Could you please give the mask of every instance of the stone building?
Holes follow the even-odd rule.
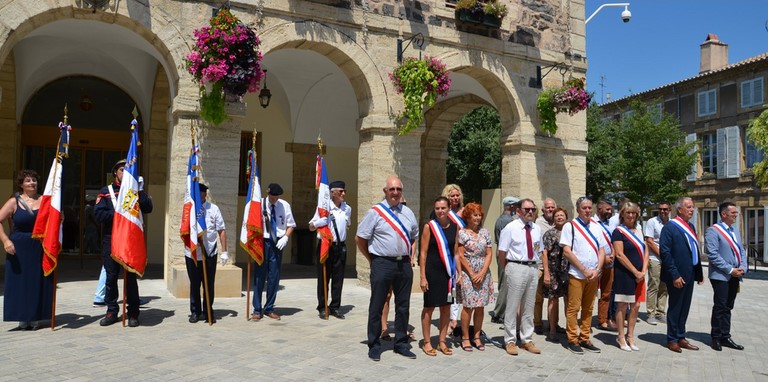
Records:
[[[702,44],[699,74],[602,105],[604,116],[619,119],[627,109],[631,100],[637,99],[650,103],[652,107],[676,117],[686,135],[686,141],[698,143],[698,159],[687,178],[687,184],[697,209],[694,217],[699,234],[702,238],[706,228],[719,220],[717,206],[728,199],[739,206],[741,214],[739,222],[744,241],[749,247],[750,256],[768,261],[768,247],[764,245],[766,234],[768,214],[768,193],[757,186],[753,178],[752,166],[764,158],[764,153],[749,142],[746,136],[746,130],[750,121],[766,109],[765,83],[768,72],[768,52],[732,64],[728,64],[728,45],[720,41],[716,35],[710,33]]]
[[[346,180],[355,225],[365,211],[382,197],[381,188],[387,174],[400,175],[410,207],[424,214],[423,200],[432,200],[445,184],[446,145],[453,123],[466,112],[483,105],[493,106],[501,116],[503,161],[502,192],[540,200],[546,195],[568,202],[585,191],[585,114],[561,118],[558,134],[549,137],[538,130],[536,68],[557,64],[568,69],[568,76],[585,77],[584,0],[500,0],[510,12],[497,28],[456,21],[454,0],[251,0],[236,1],[120,0],[7,0],[0,5],[0,131],[5,138],[0,143],[0,195],[12,193],[16,171],[29,166],[45,174],[56,140],[56,126],[67,104],[72,131],[71,156],[65,165],[63,194],[65,219],[64,260],[98,256],[98,229],[88,215],[97,189],[109,181],[111,165],[127,151],[131,111],[137,106],[142,140],[140,167],[149,193],[154,197],[155,211],[145,217],[149,264],[161,265],[171,293],[185,296],[187,281],[178,233],[192,125],[201,130],[203,181],[211,186],[209,196],[220,206],[227,225],[230,251],[234,254],[240,226],[244,194],[241,153],[250,146],[252,132],[256,129],[262,184],[280,183],[296,217],[298,228],[285,253],[283,263],[312,263],[314,250],[307,224],[315,209],[314,166],[318,135],[323,139],[329,178]],[[218,127],[206,126],[199,119],[198,88],[184,68],[184,57],[190,52],[194,29],[206,25],[215,8],[227,5],[245,23],[253,25],[262,42],[263,66],[268,70],[266,84],[273,94],[268,107],[262,108],[255,93],[227,105],[232,118]],[[404,107],[387,76],[397,65],[397,38],[407,40],[418,33],[425,37],[422,50],[411,44],[404,56],[432,55],[441,59],[452,73],[453,89],[428,111],[423,126],[401,137],[395,117]],[[217,291],[221,296],[239,296],[246,257],[238,248],[235,265],[220,267]],[[367,263],[359,256],[349,258],[362,280],[367,278]],[[544,86],[559,86],[564,79],[554,75],[544,78]]]

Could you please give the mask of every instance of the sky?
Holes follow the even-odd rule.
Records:
[[[728,44],[728,63],[732,64],[768,51],[768,0],[632,0],[618,1],[586,0],[585,20],[604,3],[630,2],[631,21],[625,24],[620,17],[623,7],[605,7],[586,25],[587,75],[587,90],[594,93],[594,100],[599,104],[648,90],[697,75],[699,71],[700,47],[709,33],[716,34],[721,42]]]

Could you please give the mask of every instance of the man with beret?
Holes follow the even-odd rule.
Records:
[[[493,323],[503,324],[504,320],[504,314],[506,307],[506,296],[507,288],[504,287],[504,271],[503,267],[499,266],[499,258],[498,255],[496,259],[498,268],[498,297],[494,309],[489,312],[489,314]],[[513,221],[515,217],[515,209],[520,200],[521,199],[511,196],[507,196],[502,199],[503,208],[503,212],[496,221],[494,230],[496,243],[498,246],[500,233],[506,225]]]
[[[320,313],[320,317],[325,319],[326,290],[330,282],[332,286],[330,290],[331,300],[328,306],[329,314],[339,319],[346,318],[339,310],[341,303],[341,295],[343,283],[347,252],[345,241],[347,237],[347,230],[351,222],[351,208],[345,201],[345,184],[342,180],[329,183],[330,194],[332,203],[330,207],[329,216],[321,219],[316,211],[309,223],[309,231],[315,231],[319,228],[328,225],[333,237],[333,241],[327,258],[324,264],[320,264],[319,259],[320,243],[318,243],[318,271],[317,294],[318,302],[317,309]]]
[[[206,230],[202,241],[204,248],[198,246],[196,253],[197,261],[193,261],[189,249],[185,247],[185,257],[186,267],[190,283],[190,312],[189,323],[195,323],[202,319],[208,321],[206,296],[210,297],[210,306],[212,310],[215,293],[216,258],[218,251],[218,238],[220,237],[222,251],[221,256],[221,262],[224,266],[228,259],[225,223],[220,210],[217,205],[206,201],[208,187],[200,182],[199,187],[201,199],[205,213]],[[203,265],[207,276],[208,293],[205,292]],[[201,284],[203,288],[203,303],[201,306]],[[202,257],[203,249],[206,253],[205,263]],[[216,322],[211,310],[211,322]]]
[[[102,188],[99,192],[94,209],[94,218],[102,227],[102,252],[106,274],[106,281],[105,302],[107,306],[107,313],[100,321],[100,326],[108,326],[114,324],[118,319],[119,308],[117,302],[118,293],[117,282],[122,266],[111,257],[111,242],[113,218],[126,162],[124,159],[116,162],[112,169],[114,179],[113,183]],[[140,302],[136,274],[132,272],[126,272],[124,297],[128,305],[128,326],[133,327],[139,326],[139,308]],[[152,199],[143,189],[143,182],[139,182],[139,205],[142,213],[151,213],[153,209]],[[137,245],[144,245],[143,242]]]
[[[280,316],[273,311],[280,279],[280,270],[282,259],[282,251],[289,241],[289,237],[296,226],[289,203],[278,197],[284,193],[280,184],[270,183],[267,190],[268,196],[262,200],[262,210],[264,218],[264,261],[262,265],[256,265],[254,280],[253,312],[250,318],[254,321],[258,321],[264,316],[280,321]],[[262,295],[265,281],[267,282],[266,302],[262,307]]]

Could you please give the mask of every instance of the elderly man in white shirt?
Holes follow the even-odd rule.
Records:
[[[504,267],[505,285],[507,289],[507,300],[504,320],[506,352],[511,355],[517,355],[517,313],[520,309],[520,325],[519,336],[521,348],[535,354],[540,354],[540,349],[533,343],[532,338],[534,330],[534,308],[538,276],[538,266],[543,248],[542,243],[542,235],[540,227],[534,223],[536,207],[532,199],[523,199],[519,205],[517,213],[520,218],[509,223],[501,232],[498,247],[499,264]]]

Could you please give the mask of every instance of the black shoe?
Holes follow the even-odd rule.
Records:
[[[196,323],[200,320],[199,319],[198,315],[194,314],[191,314],[189,318],[189,323]]]
[[[209,322],[208,318],[207,313],[202,313],[204,314],[201,314],[200,318],[204,320],[204,322],[208,323]],[[215,323],[217,322],[215,317],[212,313],[211,318],[211,323]]]
[[[718,351],[722,351],[722,347],[719,340],[715,338],[712,338],[711,347],[713,350]]]
[[[584,350],[596,353],[600,353],[601,351],[600,349],[594,346],[591,342],[585,341],[586,342],[581,342],[580,345]]]
[[[106,302],[100,302],[94,301],[93,304],[94,307],[101,307],[106,306]]]
[[[137,317],[129,317],[128,324],[129,327],[138,327],[139,325],[139,321]]]
[[[323,320],[326,320],[327,319],[326,315],[324,311],[318,311],[318,317]]]
[[[345,319],[345,316],[339,312],[335,310],[331,311],[330,310],[330,315],[335,317],[338,319]]]
[[[494,315],[491,319],[491,322],[497,324],[503,324],[504,322],[504,321],[503,317],[495,316]]]
[[[577,344],[573,344],[569,343],[567,346],[568,350],[575,354],[579,355],[583,355],[584,353],[584,349],[583,351],[582,347]]]
[[[721,339],[718,341],[721,346],[731,348],[737,350],[743,350],[744,348],[742,345],[736,344],[730,337],[725,339]]]
[[[105,317],[101,319],[99,323],[101,327],[102,326],[108,326],[113,324],[117,322],[118,320],[116,315],[112,313],[107,313]]]
[[[534,333],[538,335],[543,335],[544,333],[543,326],[535,326],[534,329]]]
[[[370,348],[368,354],[368,356],[371,360],[379,362],[381,358],[381,350],[378,348]]]
[[[148,304],[151,300],[148,298],[139,298],[139,305],[142,306]]]
[[[395,353],[403,356],[410,359],[416,359],[416,354],[411,351],[412,350],[406,349],[403,349],[399,350],[394,350]]]

